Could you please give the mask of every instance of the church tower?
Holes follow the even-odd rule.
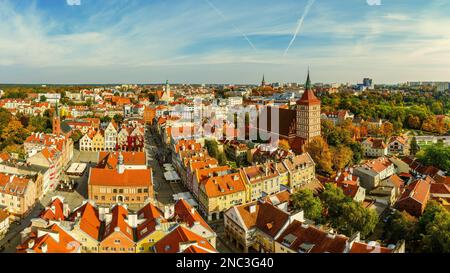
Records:
[[[53,133],[54,135],[59,136],[61,135],[61,123],[59,110],[58,105],[58,103],[56,103],[55,110],[53,117],[52,125]]]
[[[266,85],[265,76],[263,73],[263,79],[262,80],[261,87],[265,87]]]
[[[297,101],[296,112],[297,110],[296,118],[297,136],[303,139],[306,143],[306,144],[316,137],[321,136],[321,102],[315,95],[312,89],[309,70],[308,69],[308,74],[303,95],[299,101]]]

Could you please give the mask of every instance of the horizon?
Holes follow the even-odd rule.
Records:
[[[306,78],[307,68],[311,67],[313,81],[317,83],[359,83],[366,77],[373,78],[375,84],[396,84],[421,81],[450,81],[448,70],[450,63],[450,35],[442,26],[450,22],[447,15],[450,10],[450,2],[441,0],[350,0],[337,2],[330,0],[286,0],[274,2],[267,0],[232,1],[202,0],[147,1],[139,0],[46,0],[22,1],[0,0],[0,15],[5,19],[0,28],[0,84],[106,85],[116,82],[132,84],[157,84],[166,80],[180,84],[224,84],[251,85],[260,83],[264,73],[267,82],[302,83]]]

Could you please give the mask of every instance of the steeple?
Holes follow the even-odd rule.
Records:
[[[320,100],[316,97],[312,89],[312,85],[310,77],[310,72],[308,68],[307,82],[306,80],[305,86],[305,90],[303,94],[301,99],[298,101],[297,102],[298,105],[319,105],[321,104]]]
[[[311,90],[311,85],[310,74],[310,70],[308,67],[308,71],[307,80],[305,84],[305,91],[307,91]]]
[[[266,86],[265,77],[265,76],[263,73],[262,86],[261,84],[262,87]]]
[[[53,133],[54,135],[59,136],[61,135],[61,123],[59,110],[58,105],[58,103],[56,103],[55,110],[53,117],[52,124]]]

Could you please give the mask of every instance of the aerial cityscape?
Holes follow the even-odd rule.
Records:
[[[0,26],[0,252],[20,255],[55,253],[115,254],[138,253],[161,254],[279,254],[332,253],[351,254],[450,253],[450,39],[447,28],[437,27],[449,18],[450,4],[444,1],[381,1],[363,0],[333,1],[328,0],[240,1],[189,0],[165,1],[42,0],[20,2],[0,0],[0,16],[6,19]]]

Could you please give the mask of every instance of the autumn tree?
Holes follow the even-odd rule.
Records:
[[[352,150],[348,147],[342,145],[331,149],[333,156],[333,163],[335,170],[339,171],[344,169],[346,167],[351,163],[353,158],[353,154]]]
[[[392,123],[388,122],[384,122],[381,127],[381,134],[386,138],[388,138],[392,136],[394,132],[394,125]]]
[[[317,137],[310,142],[307,147],[307,151],[311,156],[320,169],[327,173],[332,173],[332,166],[333,168],[332,159],[332,154],[328,145],[324,140],[322,137]]]

